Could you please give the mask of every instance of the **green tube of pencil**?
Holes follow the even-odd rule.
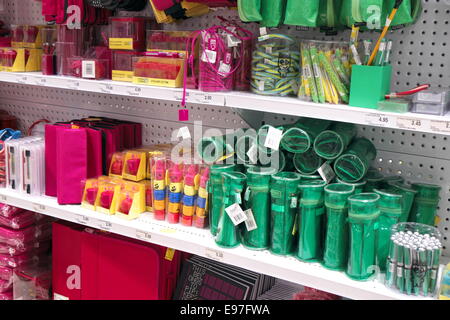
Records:
[[[403,259],[404,253],[404,248],[402,244],[400,244],[399,247],[397,261],[397,268],[396,281],[396,285],[400,292],[404,292],[404,281],[403,272],[404,262],[403,264],[404,258]]]
[[[404,258],[405,288],[407,295],[411,295],[412,291],[412,286],[411,271],[412,267],[411,250],[408,244],[403,247],[404,251]]]

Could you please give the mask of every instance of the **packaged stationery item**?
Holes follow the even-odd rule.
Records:
[[[413,101],[411,112],[427,114],[444,115],[449,110],[450,104],[450,91],[446,89],[442,89],[438,90],[426,90],[416,93],[413,97]]]
[[[167,196],[168,198],[167,215],[169,223],[179,223],[180,219],[180,214],[182,209],[183,187],[183,171],[184,163],[175,163],[169,160],[168,165],[167,173],[168,179],[168,188],[167,190],[168,194]]]
[[[178,20],[203,15],[209,13],[209,7],[201,3],[194,2],[190,2],[183,0],[174,2],[170,2],[170,4],[167,8],[167,0],[150,0],[150,4],[152,8],[157,22],[160,23],[172,23]],[[164,3],[161,8],[160,3]]]
[[[1,203],[0,204],[0,216],[10,219],[24,212],[25,212],[25,210],[21,208],[15,207],[7,204]]]
[[[114,215],[116,211],[117,203],[119,195],[121,188],[121,184],[114,180],[110,179],[101,179],[98,183],[98,190],[96,199],[95,206],[96,211],[110,215]]]
[[[186,164],[184,168],[183,188],[182,205],[182,210],[181,223],[186,226],[192,226],[196,209],[197,199],[199,196],[199,190],[202,177],[200,174],[200,169],[199,165],[193,164]],[[202,194],[203,198],[206,194]],[[201,202],[199,204],[203,205]]]
[[[432,226],[434,226],[437,212],[438,205],[440,200],[440,195],[441,187],[437,185],[421,183],[412,183],[411,188],[417,191],[411,210],[408,221],[420,223]]]
[[[153,208],[154,218],[158,220],[165,220],[166,211],[167,205],[166,206],[167,188],[166,178],[167,164],[167,158],[159,156],[154,158],[154,167],[153,165],[152,170],[153,198]]]
[[[14,275],[13,284],[14,300],[51,300],[51,285],[52,281],[51,260],[46,263],[41,263],[37,265],[21,267],[15,270]]]
[[[14,247],[23,246],[33,241],[42,241],[51,238],[51,224],[44,224],[42,225],[34,225],[18,230],[14,230],[4,227],[0,227],[0,243],[6,245]]]
[[[116,50],[128,50],[141,51],[145,50],[146,29],[147,19],[143,17],[110,17],[110,29],[109,48]]]
[[[36,221],[36,215],[34,212],[28,211],[23,211],[13,217],[8,218],[0,215],[0,225],[3,226],[13,229],[22,229],[31,225],[35,223]]]
[[[133,83],[169,87],[181,87],[183,82],[183,78],[185,63],[184,57],[178,53],[174,53],[172,57],[167,57],[162,54],[157,54],[153,56],[133,57],[133,71],[134,69]]]
[[[123,169],[124,167],[125,153],[123,152],[117,152],[112,155],[112,157],[109,169],[109,176],[114,177],[122,178]]]
[[[126,151],[125,153],[123,170],[122,175],[123,178],[128,180],[135,181],[140,181],[146,178],[146,153],[143,151]]]
[[[19,149],[21,159],[19,168],[22,175],[21,183],[19,190],[21,193],[38,196],[44,194],[45,190],[45,148],[44,141],[40,140],[32,143],[21,145]]]
[[[129,182],[125,182],[120,191],[117,199],[117,203],[115,215],[121,218],[129,220],[136,219],[139,215],[145,211],[145,186],[142,184]]]
[[[393,226],[391,230],[389,253],[387,259],[385,285],[400,292],[408,295],[423,296],[432,296],[437,292],[439,277],[439,262],[442,251],[441,233],[434,227],[418,223],[400,223]]]
[[[95,206],[99,188],[99,182],[97,178],[93,178],[95,179],[88,179],[85,183],[85,184],[82,201],[81,206],[88,209],[92,210],[96,210]]]
[[[141,52],[130,51],[120,50],[114,50],[112,54],[112,80],[117,81],[132,82],[134,73],[133,70],[133,59],[144,54]]]
[[[41,71],[42,53],[42,49],[24,48],[3,48],[1,71],[12,72],[30,72]]]
[[[198,191],[198,195],[195,202],[195,214],[193,217],[193,226],[200,228],[204,228],[208,226],[208,213],[210,209],[211,204],[208,202],[209,198],[209,190],[208,185],[210,177],[210,167],[206,166],[200,169],[200,177]]]
[[[75,57],[73,58],[68,58],[68,62],[70,70],[70,76],[87,79],[98,80],[106,79],[110,79],[110,69],[111,71],[110,61],[106,59],[87,58],[79,57]]]
[[[299,87],[300,63],[300,55],[297,41],[289,36],[281,34],[267,34],[259,37],[253,56],[252,65],[252,91],[259,94],[268,95],[277,95],[281,96],[296,95]]]

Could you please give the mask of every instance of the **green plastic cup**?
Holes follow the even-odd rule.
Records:
[[[216,162],[221,161],[234,154],[234,146],[236,137],[232,135],[223,135],[225,136],[209,137],[204,137],[200,139],[197,146],[198,154],[206,163],[211,164]]]
[[[356,194],[363,193],[364,191],[365,186],[367,182],[366,180],[354,183],[349,183],[342,180],[338,178],[336,178],[336,180],[338,183],[347,184],[353,186],[355,189],[354,194]]]
[[[296,257],[301,260],[306,261],[319,261],[322,259],[323,247],[323,235],[324,215],[325,211],[324,204],[324,187],[326,186],[326,182],[321,180],[311,180],[302,182],[298,185],[300,197],[298,228],[299,231],[298,246]]]
[[[265,144],[266,140],[269,130],[271,127],[284,131],[289,125],[280,126],[274,127],[270,125],[264,125],[262,126],[261,126],[257,133],[257,141],[258,147],[260,151],[266,154],[272,154],[270,153],[277,151],[270,148],[265,147]]]
[[[354,195],[348,197],[349,205],[349,226],[350,230],[349,257],[346,273],[349,278],[360,281],[368,280],[373,274],[375,270],[371,270],[375,264],[376,260],[376,233],[375,228],[376,222],[380,214],[378,203],[380,196],[375,193],[363,193]]]
[[[376,260],[381,272],[385,272],[386,268],[387,258],[389,254],[389,250],[391,227],[399,222],[402,212],[403,196],[400,194],[391,192],[383,189],[382,190],[377,189],[373,190],[380,196],[379,204],[380,214],[378,219],[377,240],[377,249]]]
[[[411,211],[410,216],[410,221],[413,222],[434,226],[436,217],[438,204],[440,200],[439,194],[441,189],[441,187],[437,185],[428,184],[420,183],[415,183],[410,186],[417,191]]]
[[[295,249],[295,242],[297,235],[296,221],[297,213],[298,191],[298,185],[301,178],[299,174],[294,172],[279,172],[271,176],[270,188],[271,194],[271,212],[270,251],[275,254],[282,255],[289,255],[293,253]]]
[[[307,175],[313,175],[320,168],[323,163],[323,159],[316,154],[313,149],[311,149],[304,153],[296,153],[293,158],[293,163],[295,168],[300,174]]]
[[[234,225],[231,219],[224,209],[236,203],[240,203],[242,198],[242,193],[245,187],[247,176],[240,172],[222,172],[223,198],[223,202],[221,208],[221,212],[218,224],[217,233],[215,239],[216,245],[227,248],[232,248],[238,246],[240,242],[238,227]]]
[[[286,161],[285,153],[280,150],[278,151],[273,150],[270,154],[266,154],[265,151],[260,150],[259,164],[263,167],[273,168],[276,172],[283,171],[287,171],[285,170],[287,163],[287,159]]]
[[[330,129],[324,131],[319,134],[314,141],[314,149],[317,154],[324,159],[331,160],[335,159],[341,155],[348,146],[357,133],[357,129],[354,124],[337,122],[331,125]]]
[[[224,172],[232,172],[235,170],[236,166],[232,164],[215,164],[211,166],[210,174],[209,187],[209,192],[208,194],[209,198],[208,202],[210,205],[210,212],[209,216],[210,222],[210,230],[212,235],[216,235],[222,207],[223,199],[223,179],[221,174]]]
[[[330,125],[332,121],[318,119],[306,118],[301,118],[290,128],[286,130],[282,137],[281,142],[282,148],[289,152],[296,153],[303,153],[309,150],[313,146],[315,138],[323,131],[327,129]]]
[[[249,164],[257,164],[258,160],[258,149],[257,140],[256,136],[250,135],[244,135],[239,138],[238,139],[235,146],[236,155],[237,157],[244,165]],[[250,150],[250,149],[255,148],[251,151],[255,153],[255,157],[251,159],[248,154]]]
[[[270,208],[271,204],[270,193],[270,184],[271,176],[277,172],[275,169],[262,167],[252,167],[247,170],[247,189],[244,196],[245,209],[251,209],[254,217],[257,228],[253,230],[249,231],[245,228],[243,228],[242,244],[248,248],[259,250],[268,248],[270,245]]]
[[[399,220],[399,222],[405,222],[409,221],[409,217],[410,213],[417,191],[413,189],[405,184],[400,183],[396,182],[389,182],[388,186],[388,190],[395,193],[400,194],[403,196],[402,210],[402,214]]]
[[[366,175],[365,179],[367,182],[364,188],[364,192],[374,192],[374,190],[382,187],[382,185],[384,177],[377,169],[373,168],[369,168],[369,169]]]
[[[335,161],[334,166],[334,170],[337,176],[342,180],[348,182],[357,182],[364,178],[368,170],[371,163],[376,158],[376,149],[370,140],[363,138],[356,138],[351,144],[347,150],[339,157]]]
[[[324,252],[322,265],[328,269],[337,270],[344,270],[346,266],[348,258],[348,203],[348,198],[353,194],[355,189],[352,185],[336,183],[325,186],[325,192],[326,222],[325,233]]]

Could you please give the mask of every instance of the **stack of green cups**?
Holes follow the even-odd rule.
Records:
[[[409,219],[410,212],[414,201],[415,196],[417,193],[417,191],[406,185],[398,182],[389,182],[388,185],[387,190],[394,193],[401,194],[402,196],[402,213],[400,217],[399,222],[407,222]]]
[[[375,193],[363,193],[354,195],[348,197],[349,205],[349,211],[350,245],[349,258],[346,273],[351,279],[363,281],[368,279],[373,274],[374,270],[370,270],[375,264],[376,230],[376,222],[380,214],[378,203],[380,196]]]
[[[294,154],[293,161],[294,166],[297,171],[301,174],[306,175],[312,175],[316,173],[323,163],[323,159],[317,155],[313,148],[303,153],[298,153]]]
[[[296,255],[298,259],[308,261],[317,261],[321,260],[323,251],[323,223],[325,210],[324,203],[324,189],[326,182],[322,180],[311,180],[302,182],[298,185],[300,202],[299,211],[298,227],[299,233],[298,250]]]
[[[209,216],[210,222],[210,230],[213,235],[216,235],[223,202],[223,187],[222,183],[223,179],[221,174],[224,172],[231,172],[235,171],[236,166],[233,164],[215,164],[211,166],[210,175],[210,179],[208,185],[209,192],[208,194],[209,198],[208,202],[210,205],[210,212]]]
[[[297,234],[295,225],[297,212],[298,190],[298,185],[301,178],[298,173],[290,172],[280,172],[272,175],[270,184],[271,198],[271,226],[270,237],[271,235],[270,251],[275,254],[282,255],[288,255],[294,253],[295,239]]]
[[[314,142],[314,149],[317,154],[324,159],[331,160],[335,159],[341,155],[348,146],[357,133],[356,127],[354,124],[337,122],[333,123],[330,129],[323,131],[317,136]]]
[[[402,213],[403,195],[383,190],[375,189],[374,191],[380,196],[379,203],[380,215],[378,219],[377,240],[377,249],[376,258],[377,264],[381,272],[385,272],[386,268],[387,259],[389,252],[391,229],[392,226],[398,223]]]
[[[276,150],[274,150],[270,148],[265,147],[266,140],[269,130],[269,129],[274,126],[268,125],[264,125],[259,128],[259,129],[257,133],[257,142],[259,150],[263,153],[270,155],[270,154]],[[273,128],[284,131],[290,125],[282,125],[284,126],[279,126]]]
[[[364,188],[364,192],[374,192],[375,189],[378,189],[382,187],[382,184],[384,176],[376,169],[374,168],[369,168],[369,169],[365,178],[367,182]]]
[[[234,148],[236,137],[235,135],[222,135],[224,136],[208,137],[204,137],[199,140],[197,148],[199,156],[207,163],[214,163],[225,159],[234,155]]]
[[[301,178],[301,180],[302,182],[308,180],[315,180],[322,179],[320,175],[317,174],[311,175],[300,174]]]
[[[242,193],[245,188],[246,182],[246,175],[240,172],[224,172],[222,175],[223,197],[223,202],[221,208],[219,221],[217,229],[217,233],[215,238],[216,244],[222,247],[230,248],[238,246],[240,243],[239,235],[237,226],[235,226],[230,217],[224,210],[235,203],[241,204],[242,200]]]
[[[271,203],[270,196],[270,184],[271,176],[277,172],[273,168],[255,167],[247,168],[247,189],[244,196],[245,206],[246,209],[251,209],[256,223],[257,228],[253,230],[249,231],[246,228],[243,232],[242,242],[245,246],[251,249],[265,249],[269,247],[270,243],[270,207]]]
[[[282,148],[289,152],[296,153],[303,153],[309,150],[313,146],[315,138],[323,131],[327,129],[330,125],[332,121],[318,119],[306,118],[301,118],[290,128],[287,129],[284,133],[281,140],[281,144]]]
[[[335,160],[334,166],[334,170],[337,176],[342,180],[348,182],[357,182],[364,178],[368,170],[371,163],[376,158],[376,149],[370,140],[363,138],[356,138],[342,155]]]
[[[336,178],[336,180],[338,183],[345,184],[353,186],[355,190],[354,189],[354,194],[356,194],[363,193],[364,191],[365,186],[367,182],[366,180],[354,183],[349,183],[342,180],[338,178]]]
[[[412,184],[412,188],[417,191],[417,192],[410,215],[410,222],[415,222],[433,226],[435,225],[435,220],[437,211],[437,207],[440,199],[439,195],[441,187],[437,185],[419,183]]]
[[[348,199],[354,192],[355,187],[345,184],[336,183],[325,186],[325,204],[327,217],[326,222],[324,248],[323,263],[324,267],[334,270],[344,270],[347,263],[348,255]]]

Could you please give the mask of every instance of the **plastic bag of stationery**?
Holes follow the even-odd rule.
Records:
[[[330,103],[335,104],[344,103],[348,103],[349,98],[350,78],[349,49],[348,44],[343,42],[306,41],[301,44],[301,52],[302,68],[301,83],[298,95],[301,100],[312,101],[318,103]]]
[[[340,16],[340,22],[346,26],[350,27],[356,23],[365,22],[368,29],[382,29],[386,22],[386,20],[398,0],[343,0]],[[399,26],[414,23],[418,17],[422,9],[421,0],[403,0],[391,25],[394,26]]]
[[[238,7],[239,15],[242,21],[247,22],[260,22],[262,26],[271,27],[276,27],[283,22],[284,18],[285,11],[286,5],[286,0],[238,0]]]
[[[307,27],[327,27],[331,28],[338,27],[339,23],[339,14],[342,2],[341,0],[287,0],[286,10],[286,14],[284,22],[286,24]]]

